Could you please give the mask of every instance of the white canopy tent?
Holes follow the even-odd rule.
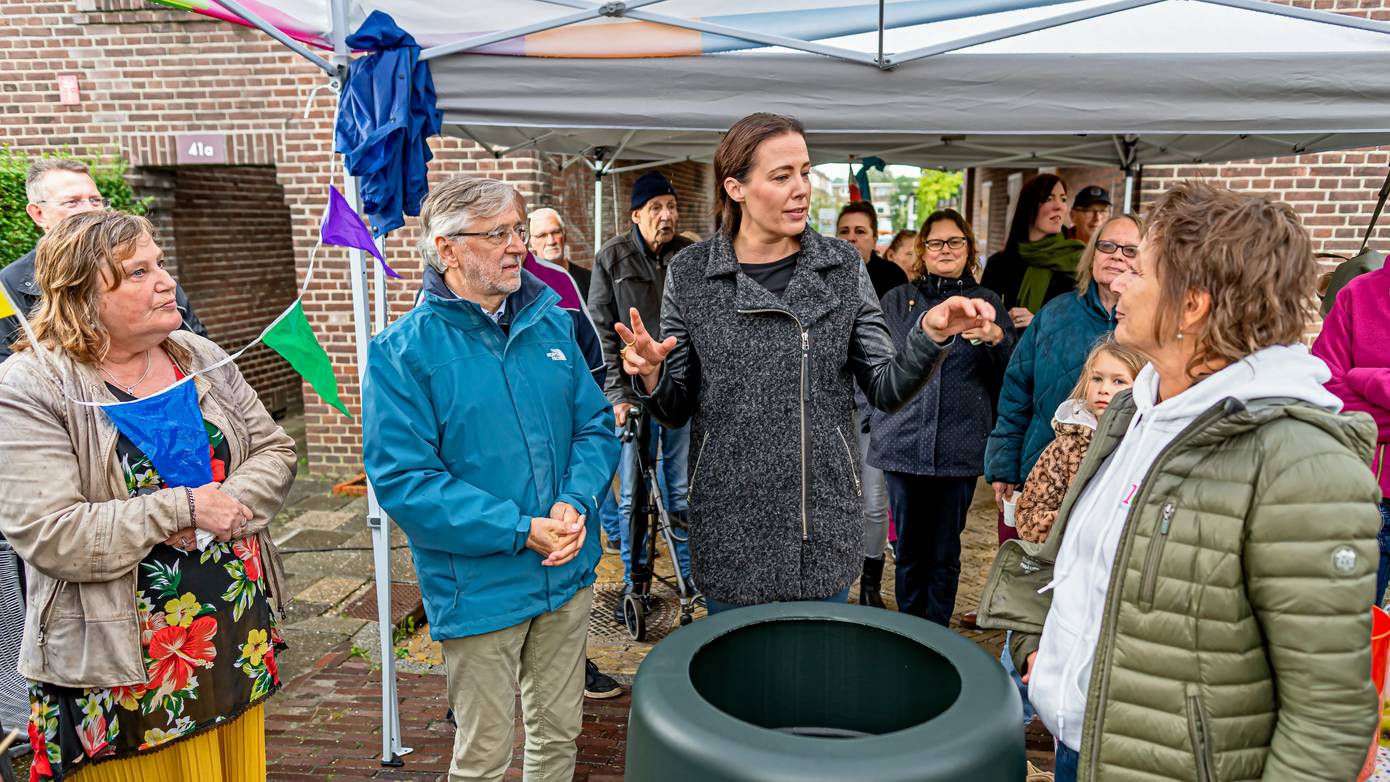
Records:
[[[1198,163],[1390,144],[1390,24],[1252,0],[904,0],[849,5],[859,0],[483,0],[456,7],[426,0],[219,0],[203,13],[255,25],[321,66],[338,85],[350,56],[342,40],[374,10],[384,11],[420,41],[432,71],[447,132],[473,139],[500,156],[527,148],[591,166],[599,188],[605,172],[689,160],[709,160],[722,129],[756,110],[791,114],[804,121],[817,163],[879,156],[892,163],[939,167],[1093,165],[1134,171],[1145,164]],[[374,532],[383,668],[383,763],[396,765],[408,749],[401,745],[389,620],[388,524],[369,488],[369,522]],[[375,295],[369,295],[366,258],[354,251],[352,278],[359,372],[365,368],[367,341],[386,324],[385,281],[376,265]],[[314,53],[313,46],[333,49],[331,60]]]

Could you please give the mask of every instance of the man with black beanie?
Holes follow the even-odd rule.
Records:
[[[650,170],[633,183],[630,206],[631,230],[606,242],[595,258],[589,290],[588,306],[601,340],[608,368],[604,391],[613,406],[617,425],[622,427],[633,404],[639,401],[624,371],[619,353],[624,344],[613,328],[618,321],[631,328],[630,310],[635,308],[653,336],[660,339],[661,305],[668,264],[674,256],[692,242],[677,234],[678,208],[675,189],[663,174]],[[688,426],[670,430],[652,420],[648,454],[655,460],[659,441],[661,456],[660,464],[666,508],[674,515],[683,517],[687,509],[687,469],[689,445]],[[619,503],[621,557],[624,565],[624,580],[630,587],[632,558],[630,532],[634,484],[637,480],[635,443],[625,443],[619,465],[621,492]],[[684,543],[676,544],[682,574],[689,577],[689,556]],[[614,619],[622,623],[622,601],[618,601]]]

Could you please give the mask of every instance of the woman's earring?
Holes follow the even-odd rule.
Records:
[[[1182,340],[1184,335],[1182,331],[1179,331],[1176,338],[1179,340]]]

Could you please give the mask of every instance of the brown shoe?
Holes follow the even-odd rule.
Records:
[[[968,611],[960,616],[960,623],[963,628],[973,630],[978,629],[977,618],[977,611]]]

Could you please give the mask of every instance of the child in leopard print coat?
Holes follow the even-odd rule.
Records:
[[[1042,453],[1026,480],[1018,499],[1015,515],[1019,536],[1024,540],[1041,543],[1046,539],[1069,487],[1090,444],[1098,422],[1114,394],[1131,386],[1139,371],[1147,362],[1140,354],[1115,342],[1112,337],[1107,337],[1089,355],[1070,397],[1058,407],[1052,423],[1056,437]]]

